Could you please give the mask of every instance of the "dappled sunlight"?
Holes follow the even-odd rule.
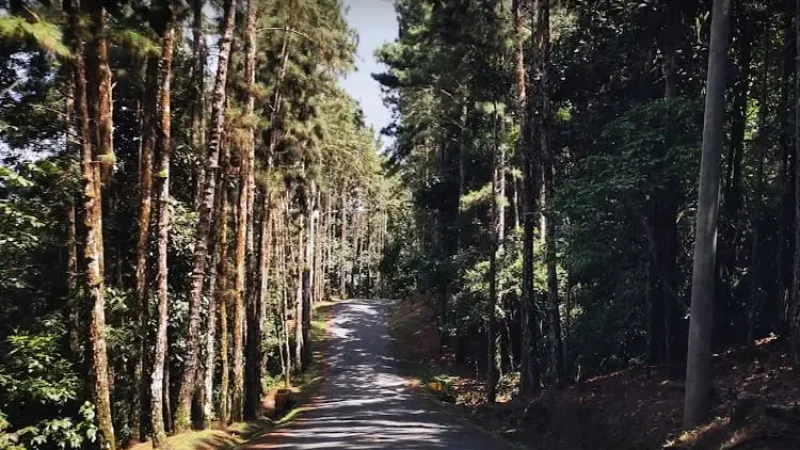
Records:
[[[318,395],[303,416],[285,429],[256,439],[247,447],[254,449],[292,449],[296,450],[329,449],[355,450],[362,449],[447,449],[460,450],[498,448],[504,447],[490,436],[468,427],[450,416],[440,412],[432,411],[428,400],[417,397],[405,379],[396,373],[396,361],[392,354],[387,322],[388,304],[380,301],[368,300],[352,300],[338,305],[328,326],[329,339],[324,351],[325,363],[325,381]]]

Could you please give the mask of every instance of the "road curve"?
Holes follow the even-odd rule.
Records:
[[[303,450],[322,449],[339,450],[384,449],[391,450],[443,449],[450,450],[501,450],[509,448],[487,433],[478,430],[447,414],[432,410],[430,401],[418,397],[398,373],[392,355],[387,323],[388,303],[375,300],[350,300],[336,306],[329,327],[330,339],[326,349],[326,378],[310,411],[285,428],[258,438],[246,445],[246,449],[270,449]]]

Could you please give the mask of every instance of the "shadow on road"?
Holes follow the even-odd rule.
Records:
[[[287,428],[255,439],[247,445],[247,449],[263,449],[267,448],[305,450],[316,449],[347,450],[370,449],[446,449],[459,450],[504,448],[494,438],[471,428],[445,414],[428,410],[428,402],[417,397],[404,379],[397,374],[396,362],[391,353],[391,340],[388,333],[388,303],[375,300],[352,300],[335,306],[329,328],[330,337],[324,351],[326,364],[324,384],[308,412]]]

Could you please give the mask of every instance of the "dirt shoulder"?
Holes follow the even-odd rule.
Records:
[[[491,405],[484,402],[484,380],[473,368],[459,366],[447,351],[441,352],[433,314],[424,298],[410,298],[396,303],[392,310],[391,331],[402,371],[440,401],[452,403],[449,410],[528,448],[545,449],[595,449],[632,450],[665,448],[684,449],[800,449],[800,386],[800,375],[791,368],[788,349],[776,339],[765,339],[752,348],[737,348],[715,356],[712,398],[714,422],[688,433],[681,431],[684,385],[682,367],[640,367],[596,377],[559,389],[550,389],[524,399],[515,395],[516,374],[505,374],[499,402]]]

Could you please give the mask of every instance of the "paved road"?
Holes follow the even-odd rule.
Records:
[[[391,353],[387,322],[387,304],[379,301],[351,300],[337,306],[330,325],[331,340],[326,352],[326,379],[311,410],[287,428],[257,439],[248,445],[247,449],[279,449],[304,450],[319,449],[342,450],[379,449],[396,450],[438,449],[455,450],[501,450],[507,448],[488,434],[477,430],[444,413],[433,411],[429,400],[419,398],[397,373]]]

